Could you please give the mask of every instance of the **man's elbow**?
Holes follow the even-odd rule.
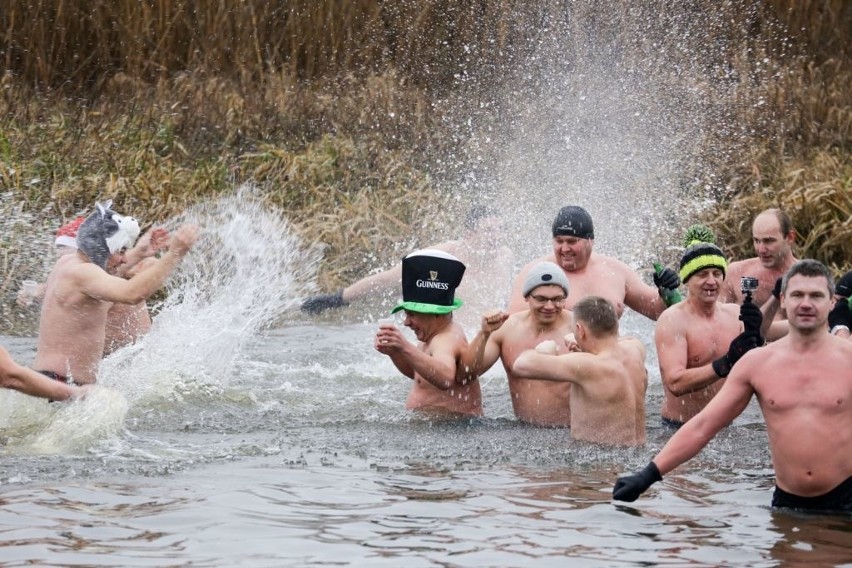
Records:
[[[690,393],[695,390],[680,377],[675,377],[673,378],[663,378],[663,383],[666,389],[674,396],[682,396]]]
[[[129,289],[117,295],[111,300],[116,303],[131,305],[136,305],[148,299],[153,293],[146,290],[134,289]]]
[[[512,370],[513,374],[521,378],[528,378],[532,376],[534,372],[533,367],[528,358],[522,355],[517,359],[512,366]]]

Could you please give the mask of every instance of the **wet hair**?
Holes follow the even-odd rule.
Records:
[[[777,208],[771,208],[764,211],[762,213],[773,214],[778,221],[781,234],[785,237],[794,229],[791,219],[787,213]]]
[[[572,309],[573,313],[575,319],[584,323],[596,337],[618,334],[618,316],[612,303],[604,298],[596,296],[587,296],[575,304]]]
[[[835,284],[833,276],[827,267],[819,261],[812,259],[805,259],[795,262],[783,277],[781,289],[782,294],[786,293],[788,283],[790,278],[796,275],[801,275],[807,277],[825,277],[827,283],[829,295],[833,296],[835,292]]]

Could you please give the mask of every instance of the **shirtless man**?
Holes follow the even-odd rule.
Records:
[[[467,266],[467,277],[458,290],[460,296],[465,298],[465,305],[461,313],[467,313],[478,318],[481,313],[495,306],[503,306],[507,300],[512,276],[514,256],[508,247],[495,245],[495,234],[500,232],[501,221],[491,210],[483,207],[475,207],[468,213],[465,223],[465,233],[460,239],[443,242],[427,248],[444,251],[456,257]],[[401,277],[401,264],[397,265],[388,270],[368,276],[332,294],[315,296],[305,300],[301,307],[303,312],[315,314],[331,309],[342,307],[381,291],[398,288]]]
[[[133,343],[150,330],[152,322],[147,303],[143,300],[137,304],[131,305],[116,303],[109,309],[106,322],[106,332],[104,356],[126,345]],[[162,228],[152,228],[143,235],[132,249],[128,250],[123,263],[116,268],[116,275],[124,278],[128,278],[149,266],[153,256],[168,247],[168,232]],[[79,217],[59,228],[55,241],[57,258],[68,254],[76,254],[77,250],[76,238],[79,227],[86,218]],[[17,303],[22,307],[27,307],[35,301],[40,303],[45,293],[46,284],[39,284],[33,292],[23,289],[17,295]]]
[[[663,424],[677,429],[697,414],[720,390],[731,368],[745,352],[763,343],[760,331],[762,320],[760,309],[753,302],[744,302],[742,307],[720,301],[719,296],[725,277],[727,263],[723,253],[715,244],[707,242],[694,242],[685,250],[680,263],[680,278],[687,288],[686,299],[667,310],[658,319],[655,330],[655,340],[665,397],[661,410]]]
[[[138,222],[130,217],[124,217],[98,203],[97,208],[79,228],[77,236],[77,253],[62,256],[56,263],[47,280],[41,315],[37,351],[33,367],[41,373],[57,380],[79,384],[95,383],[98,365],[104,352],[105,330],[107,313],[112,303],[137,304],[158,290],[197,239],[197,228],[189,225],[181,227],[171,239],[167,252],[146,270],[127,280],[111,275],[124,261],[125,249],[133,244],[139,232]]]
[[[14,361],[5,349],[0,348],[0,387],[15,390],[27,395],[44,398],[54,401],[60,401],[82,397],[92,387],[86,386],[76,386],[53,380]]]
[[[618,479],[613,490],[613,499],[632,501],[674,468],[692,458],[722,429],[745,409],[752,396],[756,395],[765,420],[776,483],[772,506],[830,512],[839,511],[852,512],[852,345],[849,341],[830,335],[826,322],[835,287],[830,272],[818,261],[807,259],[793,265],[783,280],[781,302],[787,313],[790,326],[789,334],[775,342],[745,355],[733,369],[722,389],[702,411],[675,433],[665,446],[641,472]]]
[[[572,313],[562,309],[569,294],[569,283],[562,270],[552,262],[541,262],[529,271],[522,291],[528,304],[528,309],[511,315],[501,311],[489,311],[482,318],[481,329],[470,343],[464,358],[464,363],[475,377],[485,373],[500,357],[507,375],[509,390],[515,415],[519,420],[540,426],[557,427],[570,427],[570,383],[546,381],[520,377],[514,373],[513,366],[516,359],[524,351],[532,348],[544,341],[553,341],[554,352],[563,353],[569,351],[564,337],[574,331]]]
[[[387,323],[381,324],[375,338],[374,348],[389,357],[400,372],[414,381],[404,408],[433,416],[450,417],[477,417],[482,415],[481,391],[479,381],[464,369],[462,357],[467,347],[467,341],[461,326],[454,322],[452,312],[462,306],[462,301],[454,296],[466,268],[455,256],[433,249],[423,249],[410,254],[403,259],[401,272],[403,300],[392,312],[405,311],[404,325],[412,330],[419,344],[410,343],[395,325]]]
[[[788,215],[779,209],[768,209],[755,216],[752,227],[753,244],[757,257],[734,262],[729,265],[721,296],[722,301],[742,304],[743,296],[739,285],[741,277],[746,276],[757,278],[759,285],[753,296],[753,302],[762,307],[773,295],[775,284],[797,260],[792,249],[795,239],[795,231]],[[783,318],[783,311],[779,311],[776,318]]]
[[[544,261],[554,262],[561,267],[571,283],[572,293],[564,308],[571,309],[574,303],[589,295],[598,295],[612,302],[620,318],[626,306],[655,321],[666,307],[662,297],[666,290],[676,289],[680,283],[675,272],[668,268],[653,277],[657,288],[645,284],[637,273],[624,263],[614,258],[593,253],[594,231],[591,217],[583,208],[576,206],[566,206],[559,211],[552,225],[553,243],[553,252],[531,262],[524,266],[514,280],[508,310],[511,314],[527,308],[522,292],[527,273],[538,263]]]
[[[549,381],[566,382],[571,385],[571,434],[574,439],[610,445],[629,446],[644,444],[646,438],[645,415],[645,397],[647,382],[644,345],[637,338],[619,338],[617,314],[612,303],[601,297],[587,296],[575,304],[573,309],[575,341],[580,351],[557,355],[528,349],[515,359],[514,370],[519,376]]]

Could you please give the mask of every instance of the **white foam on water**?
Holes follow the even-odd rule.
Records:
[[[120,392],[104,387],[94,387],[84,398],[58,403],[49,403],[42,399],[22,396],[11,406],[13,410],[3,428],[8,437],[5,450],[10,454],[36,454],[40,455],[67,454],[80,454],[120,436],[124,428],[124,422],[128,409],[127,400]]]
[[[202,228],[201,236],[167,284],[167,296],[156,314],[151,332],[136,344],[118,351],[104,361],[100,369],[99,382],[121,390],[132,400],[176,397],[182,390],[226,388],[235,370],[235,362],[246,342],[301,303],[301,298],[314,289],[314,279],[320,256],[319,248],[304,245],[292,228],[283,211],[264,203],[255,187],[243,186],[232,196],[194,206],[168,225],[172,228],[184,223],[193,223]]]

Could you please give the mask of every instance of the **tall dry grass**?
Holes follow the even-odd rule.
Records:
[[[423,211],[458,211],[445,205],[458,171],[453,165],[466,162],[466,137],[481,136],[505,117],[485,98],[496,86],[541,80],[542,54],[569,59],[595,49],[600,38],[624,48],[608,55],[628,61],[634,54],[677,53],[685,65],[705,49],[700,36],[676,33],[709,9],[704,3],[685,4],[676,12],[666,0],[577,2],[565,0],[455,2],[451,0],[310,0],[243,2],[153,0],[110,2],[103,0],[7,0],[0,11],[0,175],[4,306],[0,328],[19,317],[8,301],[20,278],[43,275],[51,231],[64,219],[89,209],[96,198],[115,197],[123,209],[149,222],[159,221],[248,179],[262,182],[268,201],[283,206],[306,239],[328,244],[320,285],[334,288],[399,255],[396,243],[426,244],[448,229],[418,224]],[[735,257],[750,256],[750,218],[764,207],[779,206],[789,211],[801,236],[799,255],[820,258],[841,271],[850,266],[850,131],[852,127],[852,3],[845,0],[730,0],[713,4],[712,33],[720,47],[712,64],[727,73],[723,87],[740,98],[727,102],[725,121],[738,125],[729,148],[699,157],[719,181],[718,204],[705,219]],[[620,25],[641,14],[649,33],[619,39]],[[668,81],[682,80],[672,62],[648,60],[639,64],[669,71]],[[671,32],[662,38],[673,50],[654,49],[650,31],[661,26]],[[483,132],[453,128],[471,118],[483,119]],[[713,85],[694,85],[716,98]],[[565,38],[573,40],[573,51],[562,49]]]
[[[852,203],[850,196],[852,189],[852,32],[852,2],[773,0],[769,4],[784,23],[792,39],[785,39],[786,50],[775,80],[766,90],[766,106],[772,119],[761,121],[759,134],[738,163],[730,163],[724,173],[729,189],[706,218],[736,259],[752,255],[751,224],[754,215],[767,208],[778,207],[789,212],[798,234],[796,253],[801,257],[818,258],[841,273],[852,268]],[[759,123],[747,114],[743,117],[747,124]]]

